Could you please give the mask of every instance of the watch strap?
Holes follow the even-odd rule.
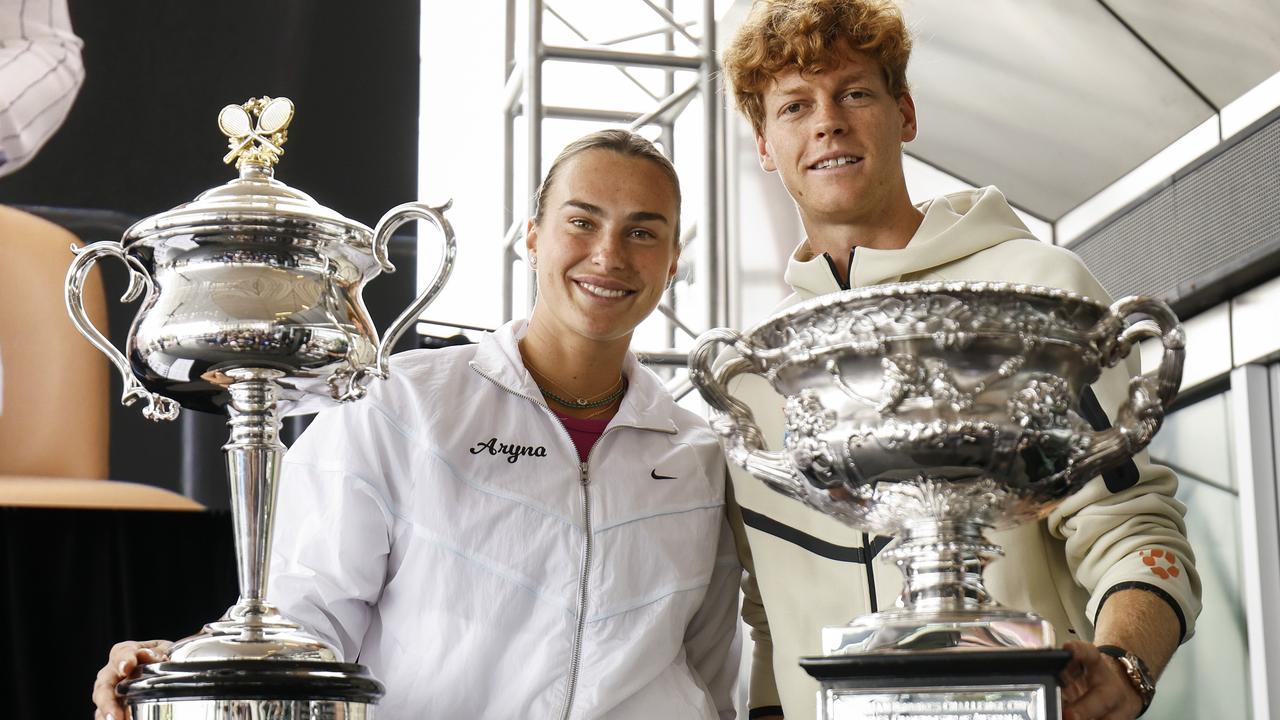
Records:
[[[1155,691],[1155,685],[1147,665],[1140,657],[1120,647],[1113,645],[1101,645],[1097,646],[1099,652],[1117,659],[1125,670],[1126,677],[1142,699],[1144,705],[1138,716],[1143,715],[1151,705]]]

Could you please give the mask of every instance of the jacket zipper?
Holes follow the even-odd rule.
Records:
[[[862,533],[863,554],[865,565],[868,589],[870,609],[872,613],[878,612],[878,604],[873,563],[875,557],[871,537],[868,533]]]
[[[862,544],[865,561],[866,582],[867,582],[870,609],[872,613],[878,612],[878,604],[874,570],[872,563],[874,557],[871,553],[871,543],[869,534],[862,533]],[[841,290],[849,290],[852,286],[852,271],[857,246],[853,246],[850,250],[847,268],[847,280],[841,281],[835,262],[830,254],[824,252],[823,256],[826,261],[831,273]]]
[[[581,655],[588,605],[589,576],[592,554],[592,527],[589,497],[589,484],[588,463],[592,452],[588,451],[588,462],[580,463],[580,479],[581,483],[585,541],[579,580],[578,614],[570,663],[570,672],[564,708],[561,716],[562,720],[569,720],[576,692],[576,686],[580,670]]]
[[[578,608],[565,701],[561,715],[562,720],[568,720],[573,705],[580,668],[582,646],[586,620],[589,585],[589,573],[592,555],[592,528],[589,497],[589,479],[588,466],[596,445],[592,446],[586,462],[579,463],[579,476],[583,494],[584,542],[583,558],[579,578]],[[577,450],[568,431],[549,408],[526,395],[513,391],[472,365],[473,370],[506,393],[527,400],[551,415],[566,440],[570,450],[576,455]],[[609,431],[621,426],[613,426],[605,429],[597,439],[596,446]]]
[[[847,280],[841,281],[834,259],[829,253],[824,252],[823,256],[835,281],[841,290],[847,290],[851,289],[852,283],[852,270],[857,245],[853,246],[850,251],[847,268]]]

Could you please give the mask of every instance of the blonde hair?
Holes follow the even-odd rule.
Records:
[[[780,72],[793,69],[805,73],[821,72],[850,51],[867,53],[880,65],[889,93],[899,98],[909,90],[905,74],[912,43],[899,7],[889,0],[756,0],[748,16],[724,54],[723,65],[731,84],[738,108],[750,119],[756,132],[762,132],[764,123],[763,93]]]
[[[607,150],[627,157],[646,160],[658,166],[669,180],[676,197],[677,204],[674,222],[675,241],[678,247],[680,240],[680,214],[682,196],[679,179],[672,162],[648,140],[641,135],[620,129],[606,129],[589,134],[567,145],[554,160],[534,196],[534,224],[540,224],[544,215],[546,200],[563,164],[576,155],[591,150]]]

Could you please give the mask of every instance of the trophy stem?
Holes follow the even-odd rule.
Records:
[[[905,585],[893,609],[855,618],[849,625],[823,628],[823,649],[827,656],[899,651],[1043,649],[1055,647],[1054,627],[1036,614],[1007,609],[993,598],[984,585],[982,573],[986,566],[1003,554],[999,546],[984,540],[982,524],[925,520],[901,528],[897,545],[883,553],[903,571]]]
[[[982,574],[988,564],[1004,554],[1000,547],[985,540],[983,526],[969,523],[939,522],[923,522],[906,527],[899,543],[885,553],[899,568],[904,576],[904,586],[895,606],[901,609],[931,611],[977,611],[999,606],[984,585]]]
[[[240,598],[230,615],[250,625],[270,612],[265,600],[280,462],[286,449],[279,439],[280,424],[277,409],[278,389],[275,380],[285,374],[277,370],[258,368],[228,370],[227,375],[235,380],[229,387],[231,400],[228,406],[230,439],[223,447],[230,486],[240,593]]]

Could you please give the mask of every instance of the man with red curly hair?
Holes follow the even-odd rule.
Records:
[[[739,107],[753,125],[762,169],[777,173],[796,205],[806,234],[788,261],[785,278],[794,291],[784,305],[852,287],[916,280],[977,280],[1018,282],[1062,288],[1107,302],[1107,294],[1074,253],[1037,241],[994,186],[956,193],[913,206],[904,180],[902,145],[917,136],[917,113],[905,76],[912,43],[898,7],[879,0],[758,0],[724,56],[724,66]],[[1150,464],[1144,451],[1124,466],[1094,479],[1042,521],[991,536],[1007,553],[985,573],[991,593],[1012,607],[1031,609],[1052,622],[1074,656],[1063,676],[1064,718],[1134,718],[1151,703],[1151,686],[1125,672],[1127,665],[1144,662],[1151,679],[1158,676],[1179,644],[1191,634],[1200,606],[1200,586],[1184,525],[1185,508],[1174,498],[1178,481],[1169,469]],[[774,492],[734,467],[735,518],[746,574],[743,613],[755,639],[749,717],[813,717],[817,684],[796,664],[800,657],[820,654],[821,629],[892,604],[901,582],[896,570],[875,559],[889,538],[870,538]],[[1138,372],[1136,358],[1126,366],[1109,369],[1082,397],[1082,408],[1095,428],[1106,427],[1127,394],[1128,377]],[[781,446],[782,400],[760,377],[739,376],[731,390],[752,408],[772,447]]]

